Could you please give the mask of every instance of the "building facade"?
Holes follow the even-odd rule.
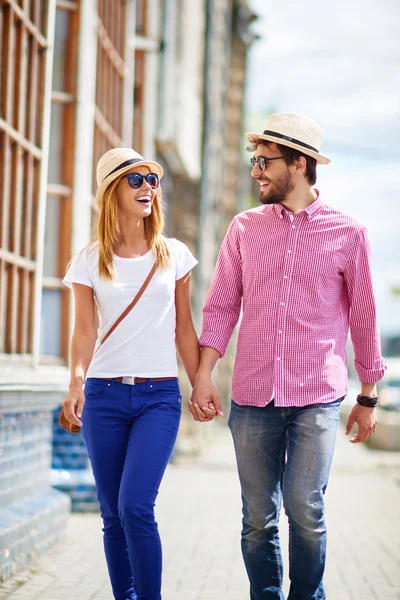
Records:
[[[242,132],[243,93],[245,81],[248,19],[242,16],[248,2],[225,0],[36,0],[29,3],[4,0],[0,5],[0,444],[0,579],[4,579],[63,537],[63,529],[70,507],[70,497],[50,487],[48,473],[52,461],[53,411],[61,404],[69,383],[69,341],[73,325],[73,310],[70,292],[61,283],[70,257],[92,240],[97,212],[94,200],[96,187],[95,166],[100,156],[111,147],[132,146],[145,156],[158,159],[165,168],[163,187],[167,219],[167,234],[184,240],[201,259],[194,278],[195,320],[199,327],[202,303],[228,221],[237,210],[240,137]],[[184,417],[182,435],[193,433],[192,425]],[[229,381],[221,377],[224,395],[228,394]]]

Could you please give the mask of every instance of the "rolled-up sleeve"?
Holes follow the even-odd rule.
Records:
[[[217,263],[203,311],[203,327],[199,342],[201,346],[206,346],[214,348],[223,356],[239,318],[243,293],[242,288],[242,261],[240,251],[238,224],[235,218],[231,224],[221,246],[218,256]]]
[[[350,306],[350,330],[355,356],[355,367],[361,383],[373,383],[379,381],[384,375],[386,368],[386,362],[381,355],[380,339],[377,321],[376,306],[372,282],[370,259],[370,245],[366,229],[362,229],[358,233],[344,271],[344,275],[347,288]]]

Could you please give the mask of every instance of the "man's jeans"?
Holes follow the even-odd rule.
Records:
[[[232,401],[229,425],[233,437],[242,492],[243,510],[242,552],[250,583],[250,600],[284,600],[282,589],[283,569],[278,530],[279,517],[282,501],[289,521],[289,575],[291,583],[288,600],[314,600],[326,598],[322,582],[326,555],[326,532],[323,497],[327,486],[334,449],[340,410],[340,400],[331,403],[287,408],[275,407],[272,401],[265,407],[241,406]]]

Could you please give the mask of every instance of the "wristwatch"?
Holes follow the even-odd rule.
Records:
[[[365,407],[372,408],[376,407],[378,403],[378,398],[377,396],[369,397],[371,396],[366,396],[359,394],[357,397],[357,401],[360,405]]]

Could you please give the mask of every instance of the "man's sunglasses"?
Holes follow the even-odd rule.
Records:
[[[159,185],[159,178],[157,174],[151,172],[145,175],[135,172],[129,173],[123,176],[122,178],[126,177],[130,186],[134,189],[139,189],[143,186],[143,181],[146,180],[146,181],[152,189],[156,189]]]
[[[280,156],[271,158],[262,156],[257,156],[259,157],[254,157],[250,158],[250,161],[252,165],[253,168],[257,162],[259,164],[258,165],[261,171],[264,171],[269,161],[271,161],[279,159],[283,159],[285,157]]]

